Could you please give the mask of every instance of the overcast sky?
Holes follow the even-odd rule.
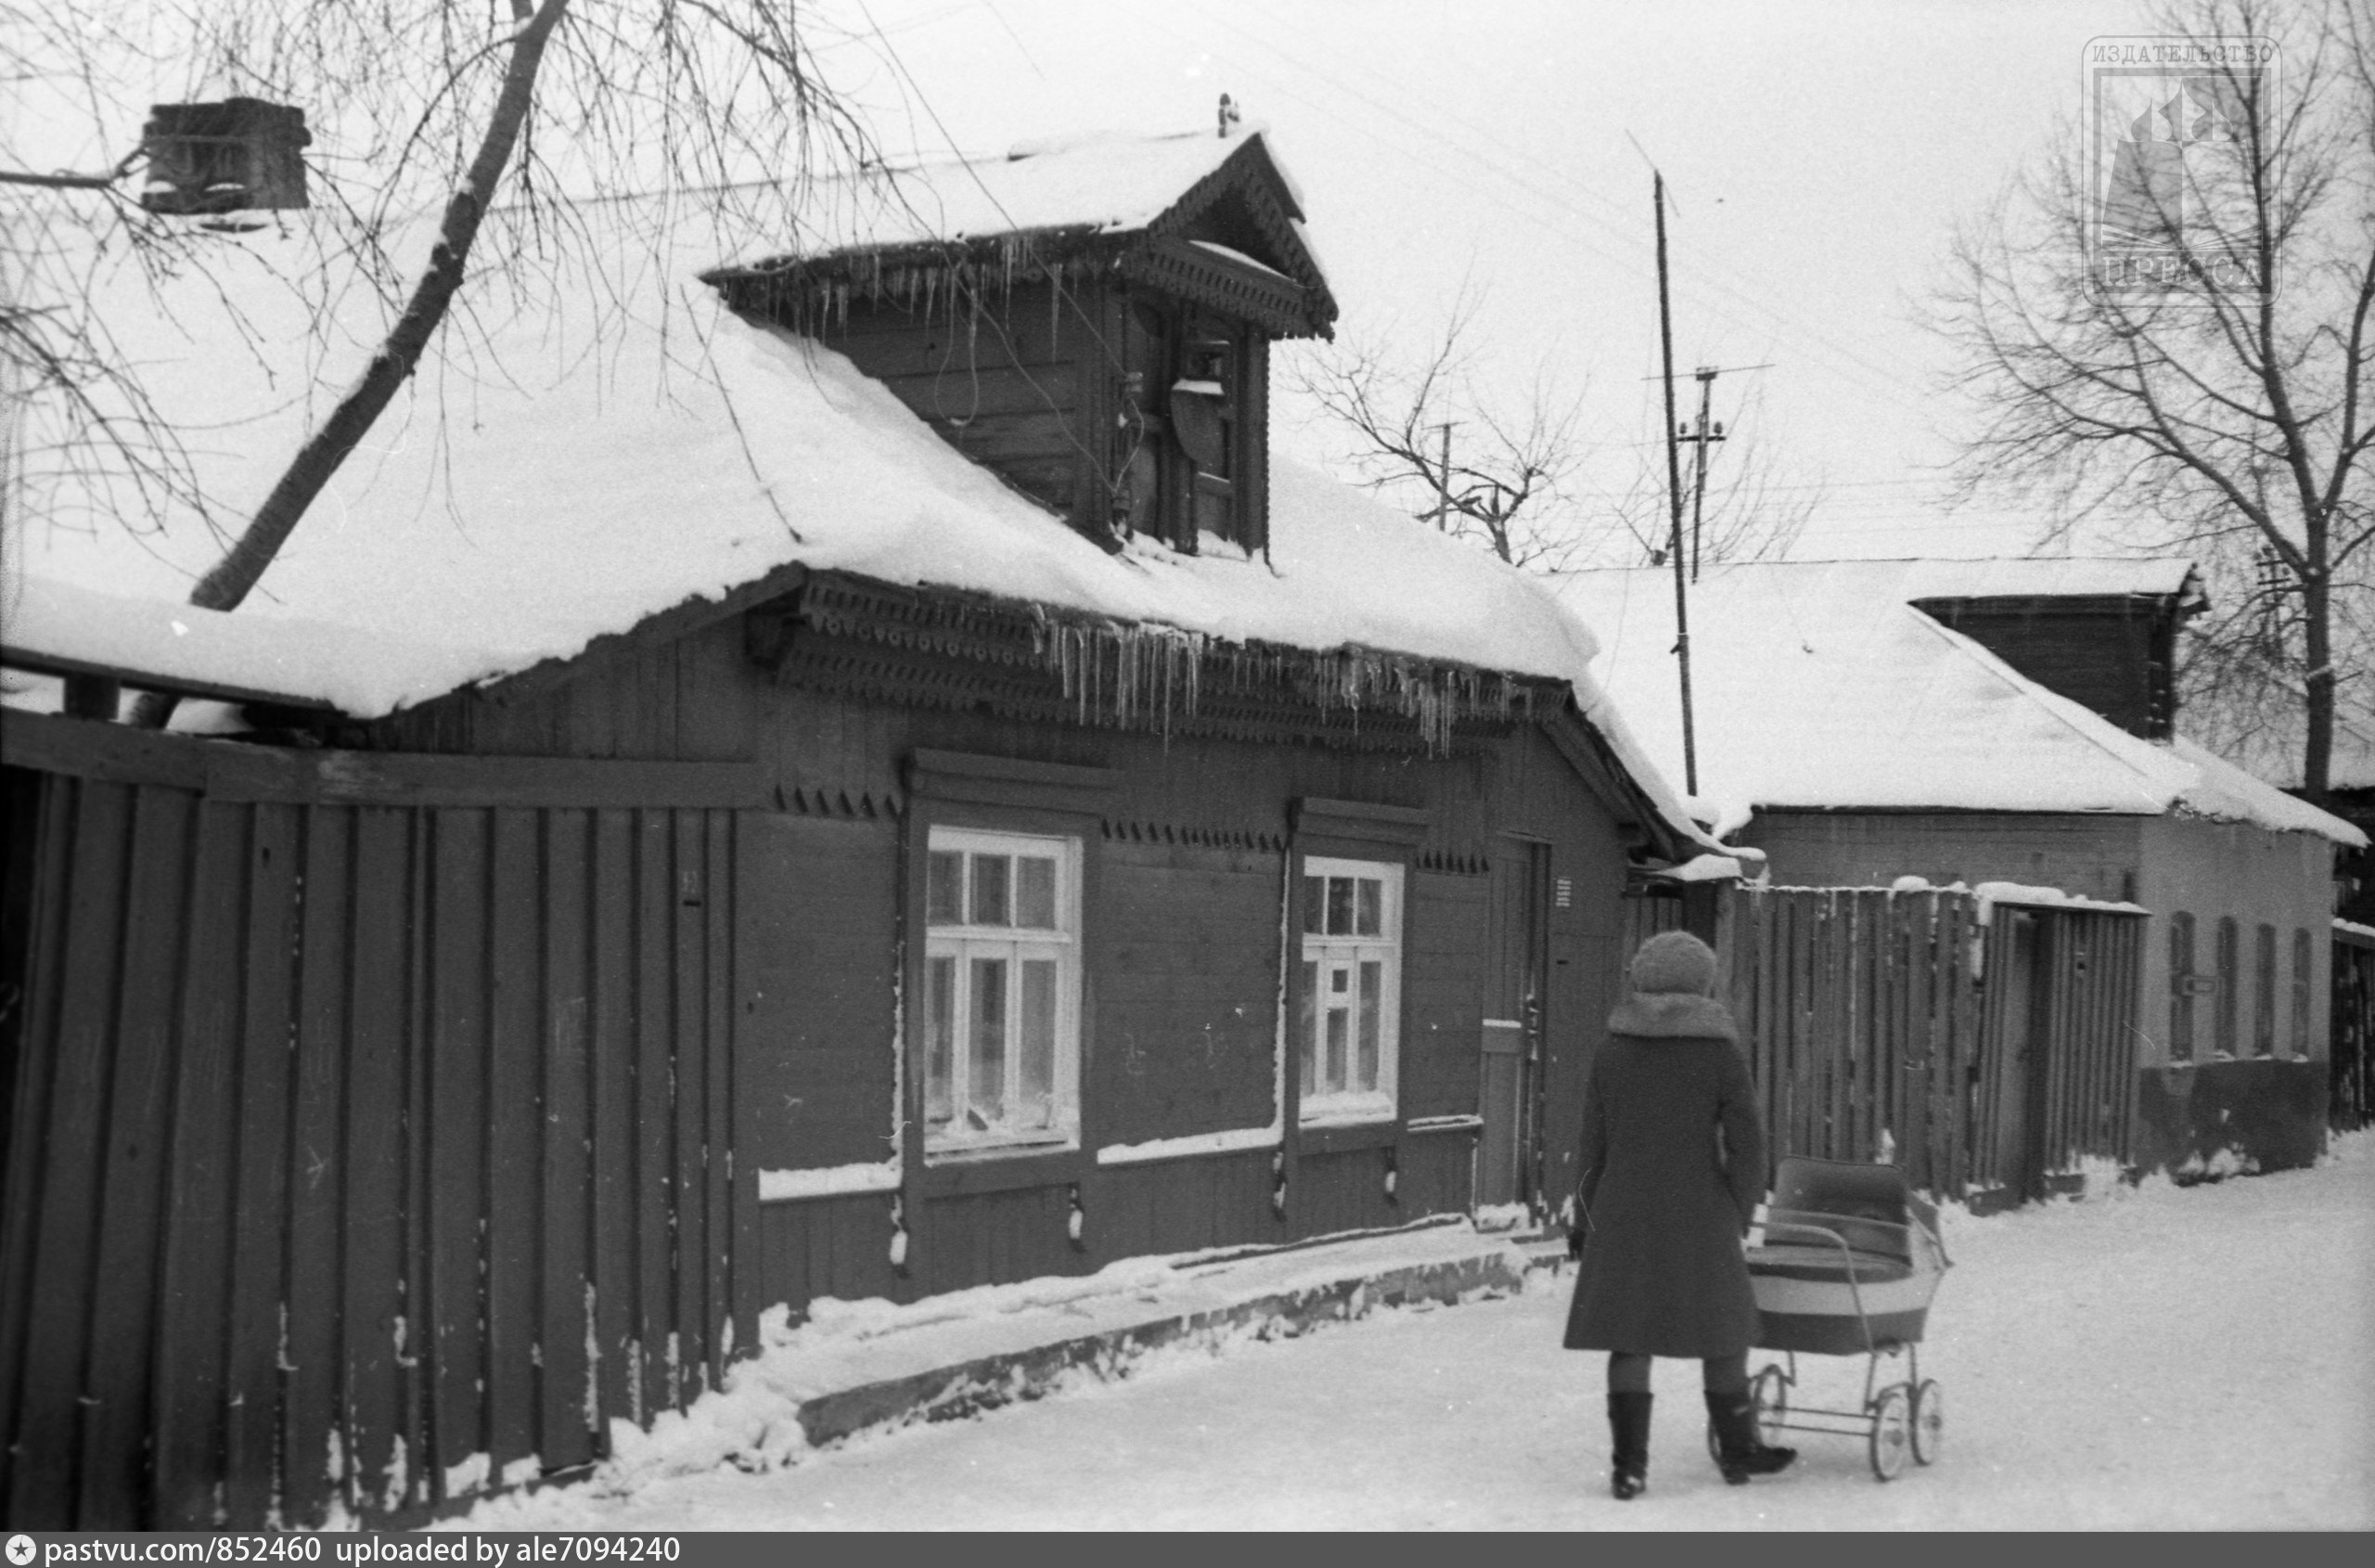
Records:
[[[1910,318],[1934,281],[1955,222],[1982,212],[2021,165],[2077,131],[2086,41],[2140,31],[2136,7],[2112,0],[1752,0],[1673,6],[1348,0],[830,0],[847,25],[879,27],[896,68],[853,47],[828,56],[837,78],[875,105],[885,147],[997,152],[1020,140],[1100,127],[1148,133],[1211,126],[1223,91],[1268,129],[1309,200],[1311,228],[1353,337],[1409,341],[1438,327],[1466,279],[1485,294],[1479,332],[1507,395],[1521,395],[1540,363],[1568,387],[1588,382],[1589,437],[1636,446],[1660,437],[1650,158],[1672,187],[1676,366],[1772,366],[1717,379],[1715,417],[1757,438],[1794,484],[1823,481],[1820,507],[1797,555],[1975,554],[2028,547],[2037,518],[1941,514],[1937,484],[1958,410],[1936,387],[1945,358]],[[1281,426],[1280,445],[1324,456],[1323,432]],[[1609,450],[1598,469],[1613,481],[1632,469],[1631,450]],[[899,110],[902,70],[917,113]]]

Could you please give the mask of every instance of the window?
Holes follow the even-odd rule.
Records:
[[[1080,845],[1077,840],[934,827],[929,836],[923,1010],[927,1151],[1067,1142],[1076,1136],[1080,971],[1078,932]]]
[[[2176,912],[2170,917],[2169,934],[2170,1026],[2169,1055],[2172,1061],[2190,1061],[2194,1055],[2195,919],[2189,912]]]
[[[2255,983],[2253,1018],[2253,1055],[2260,1057],[2273,1057],[2276,1041],[2276,996],[2278,979],[2276,930],[2271,923],[2258,924],[2255,934]]]
[[[1303,1121],[1388,1119],[1395,1113],[1403,868],[1399,864],[1310,856],[1303,861],[1299,1067]]]
[[[1260,546],[1256,499],[1249,492],[1246,470],[1258,432],[1249,430],[1251,390],[1263,370],[1260,353],[1243,326],[1217,315],[1139,300],[1126,316],[1115,506],[1116,522],[1133,532],[1157,536],[1191,554],[1207,533],[1252,550]]]
[[[2236,1054],[2239,1044],[2240,939],[2238,923],[2232,916],[2221,917],[2216,931],[2215,961],[2215,1050],[2220,1056],[2230,1059]]]
[[[2296,928],[2292,937],[2292,1009],[2290,1048],[2293,1057],[2305,1059],[2310,1053],[2310,1036],[2312,992],[2312,951],[2310,932],[2304,928]]]

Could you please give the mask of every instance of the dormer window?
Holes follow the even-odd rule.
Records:
[[[1090,142],[899,172],[867,170],[815,203],[816,237],[809,249],[706,272],[735,310],[821,340],[888,388],[950,444],[1108,549],[1135,534],[1191,553],[1225,542],[1234,553],[1267,550],[1267,357],[1270,341],[1329,335],[1337,306],[1302,235],[1300,203],[1259,133],[1217,140],[1202,137]],[[1135,191],[1173,181],[1175,195],[1132,227],[1114,226],[1110,185]]]
[[[1249,417],[1248,405],[1259,397],[1247,361],[1259,358],[1259,335],[1225,317],[1159,300],[1137,300],[1131,305],[1124,348],[1115,509],[1116,526],[1161,539],[1184,551],[1195,552],[1205,535],[1251,550],[1262,548],[1255,500],[1248,478],[1259,438],[1258,418]]]

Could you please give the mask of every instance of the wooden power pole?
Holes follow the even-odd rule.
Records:
[[[1665,430],[1671,521],[1670,547],[1675,581],[1677,637],[1675,649],[1678,660],[1681,705],[1681,726],[1687,792],[1695,796],[1698,791],[1690,675],[1685,551],[1675,394],[1665,220],[1665,201],[1662,174],[1653,169],[1653,190]]]

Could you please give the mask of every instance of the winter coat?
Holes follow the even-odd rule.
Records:
[[[1564,1346],[1696,1359],[1737,1355],[1751,1347],[1759,1324],[1740,1244],[1764,1189],[1766,1151],[1754,1095],[1728,1010],[1710,996],[1688,995],[1635,995],[1611,1014],[1609,1037],[1591,1067],[1585,1093],[1577,1225],[1585,1227]]]

